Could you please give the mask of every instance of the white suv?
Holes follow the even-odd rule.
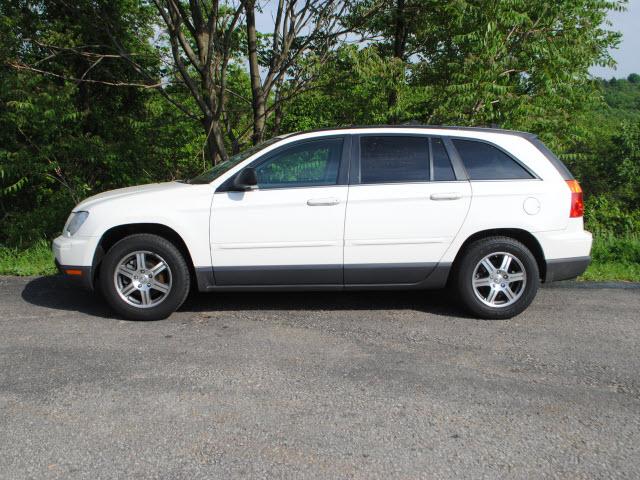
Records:
[[[53,247],[59,270],[90,288],[97,285],[107,301],[119,314],[132,319],[165,319],[183,303],[193,283],[199,291],[262,290],[433,289],[451,285],[459,300],[473,315],[484,318],[508,318],[523,311],[535,297],[539,283],[572,278],[582,273],[590,262],[591,234],[583,229],[582,191],[565,166],[532,134],[495,129],[405,126],[331,129],[277,137],[235,156],[195,179],[120,189],[93,196],[77,205]]]

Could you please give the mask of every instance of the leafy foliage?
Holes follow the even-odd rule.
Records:
[[[640,119],[640,85],[627,80],[598,81],[599,90],[605,102],[594,107],[581,118],[582,128],[588,132],[585,137],[575,142],[572,154],[564,156],[574,174],[579,178],[588,197],[587,212],[588,225],[593,229],[602,230],[599,224],[610,225],[613,232],[621,233],[630,229],[638,232],[638,210],[640,206]],[[615,220],[617,227],[611,225]]]
[[[568,162],[587,194],[587,224],[597,235],[640,233],[640,75],[634,74],[625,79],[593,80],[587,72],[591,65],[612,65],[608,50],[619,42],[619,34],[610,30],[605,13],[623,8],[625,1],[605,0],[458,0],[447,2],[432,0],[351,0],[342,26],[353,33],[331,41],[332,48],[309,48],[289,65],[287,72],[266,100],[265,108],[272,113],[265,125],[266,135],[323,127],[415,121],[432,124],[495,125],[535,132]],[[176,72],[167,39],[159,34],[162,21],[156,8],[148,2],[135,0],[37,0],[6,0],[0,3],[0,162],[0,244],[22,247],[57,234],[74,203],[97,192],[129,185],[189,177],[208,168],[204,118],[189,118],[176,104],[197,113],[197,102]],[[232,33],[232,55],[224,77],[227,92],[221,123],[227,152],[236,153],[250,144],[254,123],[251,82],[247,65],[245,27],[240,24]],[[258,59],[264,69],[272,58],[273,32],[258,35]],[[136,68],[120,54],[124,50],[135,60]],[[232,5],[222,1],[223,12],[233,13]],[[303,32],[292,45],[305,41]],[[150,83],[163,88],[139,88]]]
[[[163,103],[162,99],[144,89],[80,82],[67,82],[55,76],[3,68],[0,73],[0,211],[2,226],[0,241],[13,245],[27,244],[56,232],[75,203],[93,193],[122,186],[170,178],[183,172],[190,174],[198,169],[195,165],[198,135],[191,124]],[[92,28],[91,15],[95,8],[107,9],[106,16],[114,19],[109,29],[125,44],[143,58],[150,68],[159,69],[160,59],[156,51],[145,39],[152,35],[150,10],[137,2],[124,0],[95,6],[92,2],[2,2],[0,57],[9,64],[16,57],[24,59],[41,58],[43,45],[56,44],[58,49],[72,49],[77,45],[96,45],[95,52],[107,53],[97,46],[107,43],[105,30]],[[140,80],[135,72],[121,62],[108,58],[94,65],[92,57],[78,57],[70,53],[56,56],[51,67],[54,74],[78,78],[136,82]]]

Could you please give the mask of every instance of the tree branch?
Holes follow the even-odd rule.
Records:
[[[147,89],[156,89],[162,87],[162,82],[152,84],[148,84],[124,82],[113,82],[101,80],[89,79],[63,75],[29,66],[25,64],[10,61],[5,64],[17,70],[30,71],[36,73],[61,79],[67,81],[72,81],[80,83],[90,83],[122,87],[135,87]]]

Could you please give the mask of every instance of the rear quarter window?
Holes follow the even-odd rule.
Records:
[[[470,180],[504,180],[531,179],[535,177],[514,159],[499,149],[487,143],[470,140],[452,139],[452,142],[458,152],[467,171]]]

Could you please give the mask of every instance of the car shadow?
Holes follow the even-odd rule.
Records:
[[[179,311],[184,312],[231,311],[276,311],[280,310],[297,311],[404,310],[413,310],[436,315],[462,317],[469,318],[446,290],[428,291],[358,291],[344,292],[340,291],[328,292],[237,292],[191,293]],[[61,275],[34,278],[26,284],[21,294],[23,299],[30,304],[51,309],[74,311],[105,318],[121,318],[107,306],[100,293],[84,290]]]

